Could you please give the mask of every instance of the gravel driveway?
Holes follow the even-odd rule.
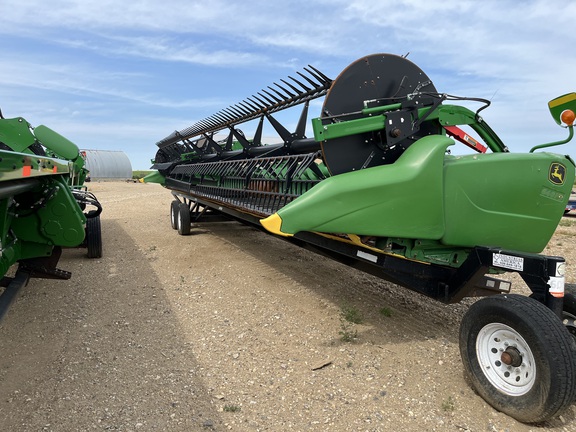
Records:
[[[104,258],[89,261],[83,249],[65,250],[59,267],[74,272],[70,281],[33,280],[22,292],[0,325],[0,431],[225,431],[576,431],[575,407],[549,423],[537,426],[523,425],[489,407],[465,382],[458,347],[458,325],[467,303],[446,306],[314,254],[236,222],[211,223],[192,230],[191,236],[178,236],[169,223],[170,192],[157,185],[116,182],[91,183],[90,187],[105,207],[102,216]],[[546,252],[575,258],[573,251],[576,219],[565,218]],[[344,319],[344,314],[360,317],[358,325]],[[575,282],[573,270],[567,278]]]

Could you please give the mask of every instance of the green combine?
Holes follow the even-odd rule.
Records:
[[[479,114],[491,103],[482,99],[452,96],[438,91],[429,77],[407,58],[379,53],[357,60],[333,80],[311,66],[293,76],[158,142],[153,168],[158,170],[144,180],[162,183],[175,196],[170,208],[171,226],[183,235],[190,234],[193,224],[226,218],[237,220],[445,303],[457,302],[466,297],[485,297],[473,303],[461,322],[460,347],[465,371],[477,392],[495,408],[523,422],[540,422],[560,414],[576,398],[576,291],[565,283],[565,259],[541,254],[562,217],[575,180],[575,163],[569,156],[548,152],[548,148],[566,143],[572,138],[576,98],[574,92],[555,99],[548,105],[555,121],[569,131],[568,139],[534,146],[529,153],[512,153]],[[298,105],[303,108],[293,133],[273,117],[276,112]],[[509,272],[518,273],[533,293],[528,297],[510,293],[511,283],[499,275]],[[312,119],[313,138],[305,136],[310,100],[325,98],[319,117]],[[278,143],[265,145],[262,141],[264,121],[268,122],[280,136]],[[237,125],[254,120],[254,136],[248,139]],[[226,131],[227,137],[218,141],[216,133]],[[464,106],[472,103],[481,107],[473,111]]]
[[[99,258],[102,254],[100,215],[102,208],[95,196],[83,185],[88,173],[77,146],[45,125],[33,127],[23,118],[5,119],[0,112],[0,273],[2,289],[0,299],[0,318],[4,315],[20,288],[26,285],[30,278],[70,279],[71,273],[56,268],[63,248],[86,247],[88,258]]]

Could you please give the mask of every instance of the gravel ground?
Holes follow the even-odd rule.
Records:
[[[89,261],[81,249],[65,250],[59,267],[74,272],[70,281],[33,280],[21,293],[0,326],[0,430],[5,431],[227,431],[576,431],[575,407],[544,425],[524,425],[492,409],[465,383],[458,345],[458,327],[467,303],[447,306],[303,250],[254,229],[234,222],[213,223],[194,228],[191,236],[178,236],[169,223],[170,192],[157,185],[116,182],[91,183],[90,187],[104,205],[102,219],[104,258]],[[547,252],[572,258],[576,219],[564,218]],[[342,310],[357,312],[362,318],[360,325],[342,321]],[[358,336],[353,342],[342,341],[342,335]],[[568,275],[569,282],[576,282],[574,266]]]

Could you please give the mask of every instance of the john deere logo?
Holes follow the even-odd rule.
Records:
[[[561,185],[564,184],[565,175],[566,171],[565,166],[559,163],[552,163],[550,167],[549,176],[549,180],[553,183],[557,185]]]

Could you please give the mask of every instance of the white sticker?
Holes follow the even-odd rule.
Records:
[[[499,267],[513,270],[518,271],[523,271],[524,258],[497,253],[493,253],[493,265]]]
[[[550,277],[548,283],[550,287],[549,289],[549,293],[555,297],[563,297],[564,295],[565,278],[563,277]]]
[[[357,252],[357,256],[360,258],[362,258],[372,262],[376,263],[378,258],[376,255],[374,255],[358,250]]]

